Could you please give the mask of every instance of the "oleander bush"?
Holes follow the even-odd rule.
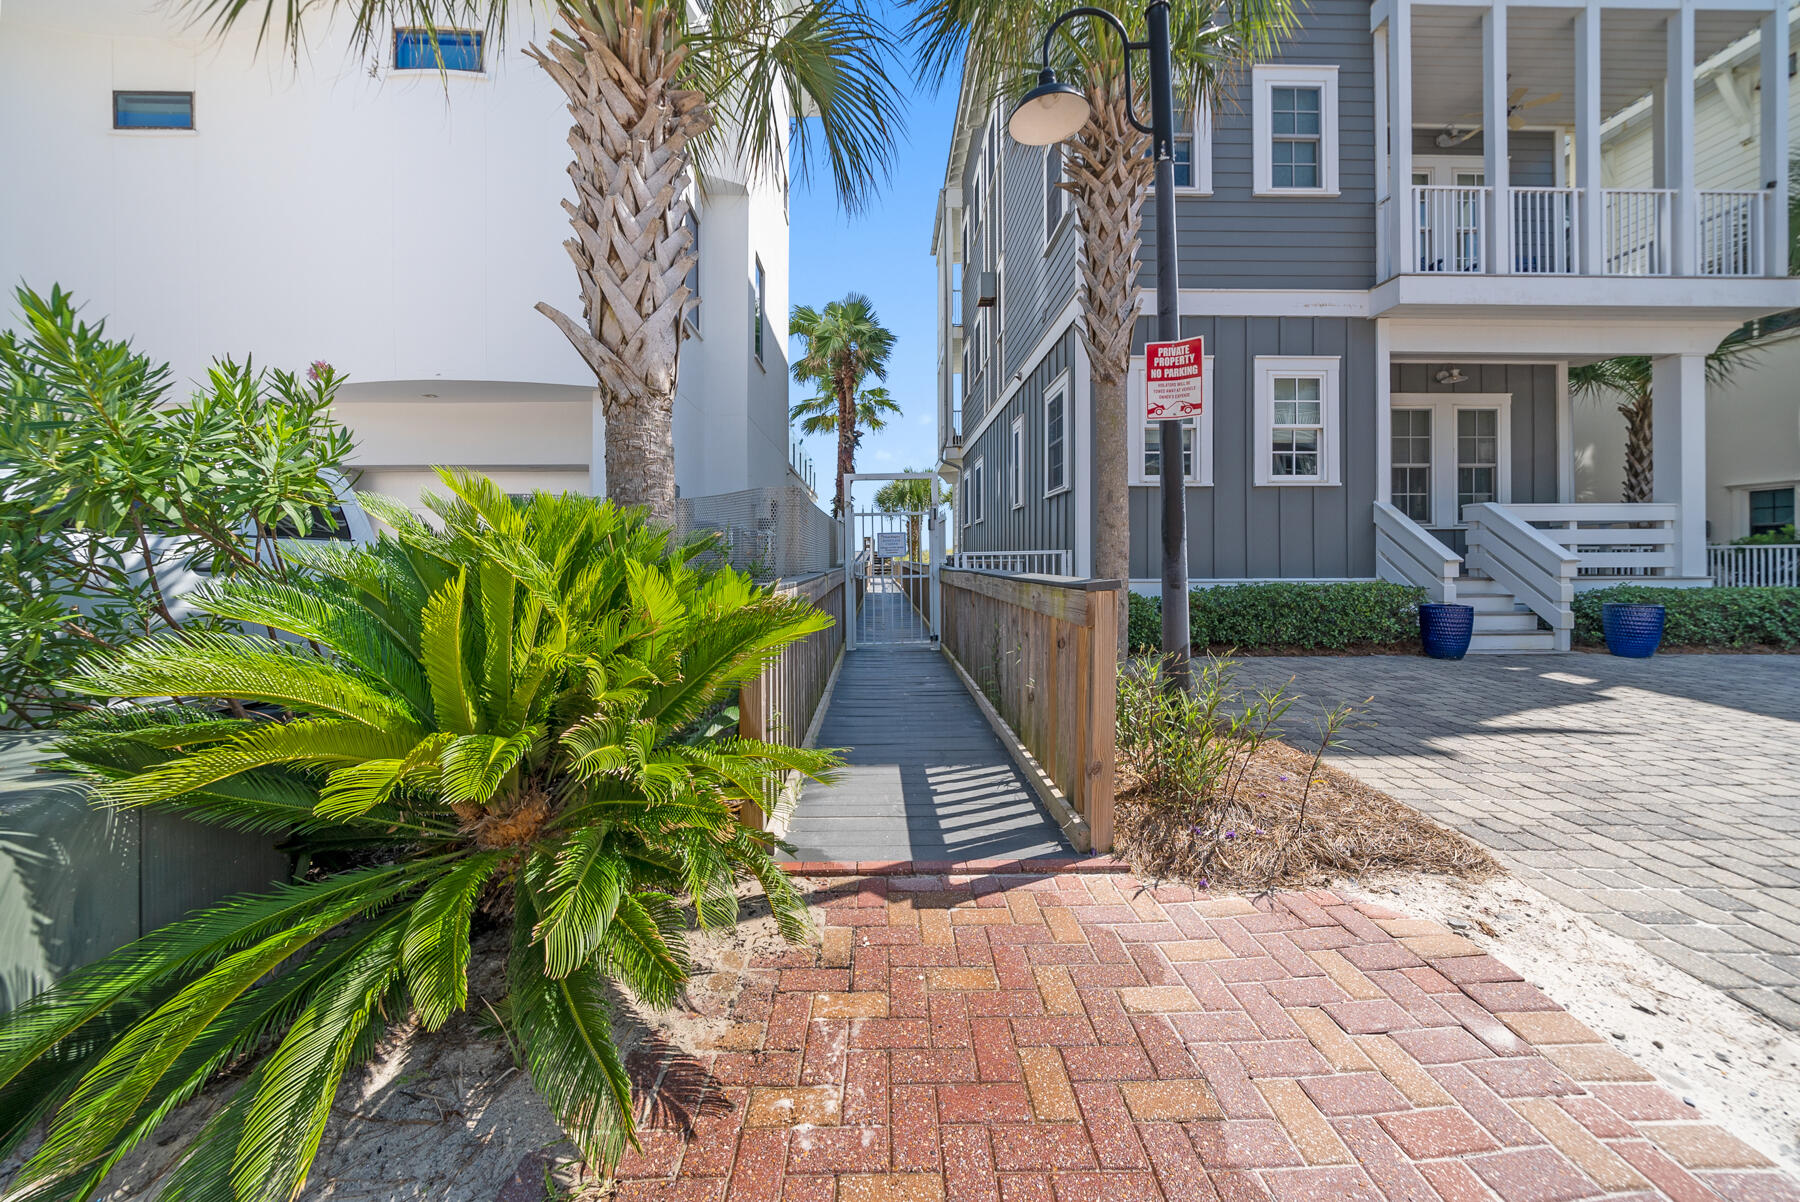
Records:
[[[1354,647],[1405,647],[1418,641],[1417,608],[1425,596],[1422,589],[1379,581],[1333,583],[1257,583],[1194,589],[1190,594],[1191,633],[1194,646],[1252,649],[1345,650]],[[1134,650],[1156,649],[1160,644],[1160,600],[1136,595],[1130,597],[1129,638]]]
[[[1643,586],[1621,586],[1577,593],[1574,601],[1575,641],[1579,644],[1603,645],[1602,608],[1606,602],[1661,604],[1667,609],[1663,647],[1728,648],[1766,646],[1789,650],[1800,648],[1800,588],[1659,588]]]

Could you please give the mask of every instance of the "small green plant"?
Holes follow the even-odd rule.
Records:
[[[1323,584],[1272,582],[1192,589],[1189,600],[1192,643],[1199,648],[1342,650],[1363,646],[1402,648],[1418,641],[1417,607],[1424,598],[1423,590],[1382,581],[1362,581]],[[1133,594],[1129,600],[1128,635],[1134,650],[1153,650],[1160,646],[1160,599]]]
[[[1575,642],[1586,645],[1603,645],[1602,612],[1606,602],[1660,604],[1665,607],[1664,647],[1724,648],[1767,647],[1789,650],[1800,648],[1800,588],[1660,588],[1644,586],[1621,586],[1575,593],[1573,605]]]
[[[1197,664],[1190,691],[1169,689],[1165,661],[1153,658],[1130,662],[1118,675],[1117,747],[1141,778],[1146,794],[1157,802],[1182,808],[1197,824],[1205,825],[1210,807],[1233,802],[1249,762],[1267,739],[1279,736],[1279,724],[1293,703],[1285,687],[1246,694],[1234,684],[1234,662],[1210,658]]]
[[[1732,540],[1731,545],[1740,546],[1783,545],[1800,542],[1800,537],[1796,533],[1796,527],[1792,522],[1775,529],[1749,535]]]
[[[1325,711],[1320,720],[1318,741],[1304,783],[1295,821],[1270,868],[1268,886],[1273,887],[1287,867],[1289,852],[1297,838],[1304,843],[1308,806],[1313,788],[1319,781],[1319,774],[1325,752],[1341,745],[1340,732],[1358,711],[1357,707],[1345,704]]]

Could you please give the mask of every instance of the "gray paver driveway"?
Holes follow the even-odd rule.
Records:
[[[1307,703],[1369,702],[1369,722],[1348,732],[1335,764],[1480,841],[1540,890],[1791,1028],[1800,1029],[1800,660],[1790,656],[1665,655],[1639,662],[1589,652],[1558,655],[1477,657],[1454,663],[1414,657],[1248,658],[1240,662],[1239,683],[1268,686],[1290,678]]]

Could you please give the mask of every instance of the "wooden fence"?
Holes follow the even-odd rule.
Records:
[[[844,643],[844,572],[840,569],[780,583],[775,590],[779,595],[796,596],[833,616],[833,625],[787,647],[759,678],[739,689],[739,735],[797,748],[804,741]],[[761,808],[746,806],[739,817],[745,824],[762,830],[778,798],[773,790]]]
[[[1113,836],[1117,631],[1122,585],[1117,581],[1021,576],[947,568],[941,571],[942,643],[1028,749],[1076,814],[1086,821],[1093,852],[1109,852]]]

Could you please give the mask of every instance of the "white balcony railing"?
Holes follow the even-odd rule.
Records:
[[[1509,504],[1506,510],[1579,558],[1579,576],[1586,587],[1622,578],[1666,577],[1674,574],[1677,567],[1677,539],[1675,526],[1680,506],[1667,503],[1578,503],[1570,504]]]
[[[1769,545],[1714,545],[1708,547],[1709,572],[1715,585],[1723,587],[1800,587],[1800,544],[1773,544]]]
[[[1567,187],[1516,187],[1511,189],[1512,229],[1511,251],[1515,272],[1521,274],[1569,274],[1578,271],[1578,189]]]
[[[1428,273],[1480,273],[1487,270],[1483,233],[1490,188],[1483,186],[1414,185],[1412,189],[1414,216],[1413,256],[1411,270]]]
[[[1603,193],[1604,271],[1609,275],[1655,276],[1671,274],[1671,228],[1674,193],[1671,189],[1605,189]]]
[[[1070,553],[1066,550],[1020,550],[1016,551],[964,551],[953,553],[949,558],[948,567],[1000,572],[1018,575],[1070,575]]]
[[[1698,196],[1698,245],[1700,274],[1715,276],[1754,276],[1763,274],[1762,252],[1765,193],[1758,191],[1701,191]]]

